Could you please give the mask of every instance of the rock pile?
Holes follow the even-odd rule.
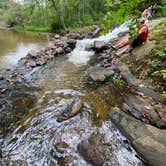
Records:
[[[27,67],[32,67],[40,66],[44,65],[47,61],[55,57],[56,56],[64,54],[71,52],[73,48],[74,48],[76,43],[76,39],[73,39],[66,36],[61,36],[57,34],[56,34],[52,40],[53,41],[50,41],[48,45],[40,51],[35,53],[33,52],[28,53],[25,57],[21,59],[19,63],[26,66]]]

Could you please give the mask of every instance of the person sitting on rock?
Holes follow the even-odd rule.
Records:
[[[115,46],[112,47],[115,47],[117,51],[117,55],[124,54],[122,53],[130,51],[133,48],[137,47],[141,45],[147,41],[149,33],[149,29],[147,25],[145,24],[145,20],[143,19],[139,19],[141,20],[138,20],[139,27],[138,34],[137,38],[133,40],[132,44],[129,39],[131,37],[129,36],[131,35],[127,34],[118,41]]]
[[[132,48],[138,47],[139,46],[143,44],[141,43],[146,43],[148,38],[149,32],[149,28],[147,24],[145,24],[145,20],[143,19],[141,19],[138,21],[139,25],[138,36],[137,37],[132,43]]]

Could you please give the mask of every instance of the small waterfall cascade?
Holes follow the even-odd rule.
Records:
[[[92,55],[94,55],[94,51],[91,50],[95,41],[103,41],[107,43],[112,41],[113,39],[117,38],[120,33],[123,33],[128,31],[129,30],[127,26],[129,23],[129,21],[127,21],[123,23],[123,24],[116,28],[111,32],[105,35],[101,36],[97,38],[89,39],[77,40],[76,46],[74,50],[69,54],[69,61],[73,63],[78,66],[83,65],[85,65],[89,60]]]

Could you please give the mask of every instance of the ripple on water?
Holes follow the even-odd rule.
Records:
[[[124,140],[126,140],[120,133],[113,125],[109,120],[102,123],[102,127],[97,127],[93,122],[92,117],[95,112],[93,112],[88,104],[82,109],[81,113],[70,119],[66,121],[59,123],[56,121],[57,117],[61,112],[67,108],[67,105],[71,103],[73,98],[65,99],[58,97],[58,93],[52,92],[57,95],[52,98],[52,93],[45,92],[47,93],[39,101],[36,107],[37,111],[22,124],[9,136],[5,139],[3,146],[3,152],[4,156],[3,163],[8,164],[16,164],[20,163],[24,165],[35,165],[39,166],[44,165],[77,165],[86,166],[90,165],[78,154],[77,148],[78,144],[87,139],[94,133],[98,133],[103,135],[103,142],[108,145],[112,147],[112,153],[110,158],[107,162],[107,165],[113,164],[123,166],[135,166],[139,165],[140,161],[137,157],[135,157],[136,154],[131,147],[129,151],[125,145]],[[47,102],[50,98],[52,102]]]

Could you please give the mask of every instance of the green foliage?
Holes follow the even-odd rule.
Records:
[[[160,70],[161,76],[162,74],[163,79],[166,79],[166,69],[164,70]]]
[[[164,91],[163,91],[162,95],[165,99],[166,97],[166,92]]]
[[[46,27],[32,26],[24,26],[24,28],[26,31],[30,31],[41,32],[50,32],[53,30],[48,27]]]
[[[166,15],[166,0],[162,0],[162,1],[158,3],[157,7],[156,12],[153,17],[156,17],[154,18],[159,17],[165,17]]]
[[[123,80],[118,79],[111,76],[107,78],[108,81],[112,83],[117,87],[121,89],[122,88],[124,87],[125,83]]]
[[[129,0],[124,2],[123,0],[114,0],[116,1],[107,0],[106,5],[108,7],[109,7],[117,9],[110,12],[107,12],[107,13],[103,20],[103,26],[105,27],[104,32],[105,33],[109,32],[111,27],[114,26],[121,24],[126,20],[128,20],[130,15],[137,17],[139,17],[141,14],[140,10],[138,9],[138,5],[142,2],[144,1],[142,0]],[[132,23],[131,24],[129,26],[132,30]],[[133,34],[135,33],[134,31]],[[132,21],[131,19],[131,23]]]
[[[3,15],[3,19],[5,22],[9,27],[13,27],[15,24],[16,26],[16,22],[14,21],[12,17],[9,13],[6,13]]]
[[[0,2],[0,7],[1,11],[5,16],[3,17],[6,23],[12,25],[10,26],[15,25],[25,27],[26,30],[34,30],[36,31],[37,29],[41,30],[43,29],[44,31],[48,29],[49,30],[55,31],[55,30],[71,28],[79,27],[93,24],[97,22],[100,22],[103,16],[106,11],[104,4],[105,4],[105,0],[101,1],[102,0],[95,0],[95,4],[93,0],[28,0],[23,4],[19,4],[17,3],[13,0],[1,0],[3,1],[2,5]]]

